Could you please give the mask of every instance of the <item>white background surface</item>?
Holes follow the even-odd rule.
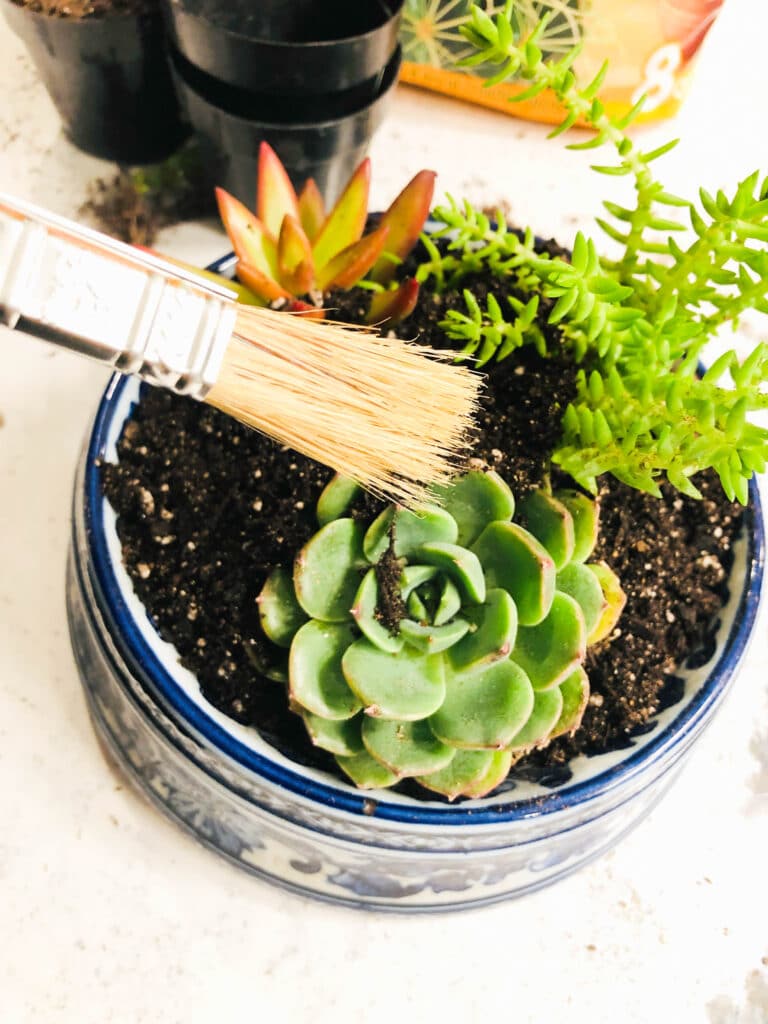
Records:
[[[733,694],[663,804],[619,848],[576,876],[525,900],[449,917],[395,918],[336,909],[289,895],[243,875],[201,849],[143,803],[106,767],[91,731],[67,638],[63,585],[71,487],[77,452],[106,374],[101,368],[4,332],[0,343],[0,1023],[203,1024],[236,1020],[301,1022],[466,1021],[717,1024],[764,1024],[768,1019],[768,721],[766,613]],[[373,209],[389,202],[404,181],[424,165],[439,171],[438,188],[485,204],[507,199],[516,219],[565,242],[599,209],[600,190],[613,184],[586,171],[591,155],[566,154],[540,127],[401,87],[374,145]],[[762,0],[730,0],[706,44],[688,103],[675,123],[644,130],[649,146],[679,134],[684,140],[662,165],[669,188],[691,196],[698,184],[729,189],[756,166],[768,173],[768,5]],[[85,183],[108,167],[75,151],[61,136],[58,119],[20,43],[0,23],[0,187],[69,215],[83,202]],[[166,234],[157,247],[203,264],[228,248],[218,225],[185,225]],[[746,347],[756,336],[748,330],[737,341]]]

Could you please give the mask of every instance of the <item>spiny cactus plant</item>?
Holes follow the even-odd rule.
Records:
[[[287,682],[291,706],[302,716],[314,744],[334,754],[341,769],[361,788],[390,786],[407,777],[448,798],[483,796],[502,781],[515,757],[579,726],[590,688],[583,664],[587,645],[606,638],[612,631],[625,600],[617,578],[605,563],[588,563],[598,529],[598,505],[578,491],[532,492],[521,504],[516,523],[513,493],[497,473],[471,470],[440,489],[435,501],[416,513],[389,506],[367,526],[349,514],[358,486],[336,476],[322,492],[317,510],[320,529],[297,555],[292,571],[283,566],[273,570],[257,599],[264,633],[283,654],[282,676]]]
[[[259,155],[256,216],[223,188],[215,189],[220,214],[238,259],[237,277],[266,304],[282,304],[291,309],[310,313],[319,305],[323,293],[331,289],[350,289],[367,277],[366,286],[374,292],[368,316],[369,323],[397,323],[413,311],[419,287],[413,279],[393,283],[396,268],[416,243],[431,205],[435,173],[421,170],[400,193],[372,231],[364,235],[368,214],[370,160],[366,158],[353,174],[333,209],[327,213],[314,179],[308,179],[298,197],[279,158],[266,142],[262,142]],[[318,301],[307,303],[301,296],[314,296]]]
[[[472,6],[469,0],[407,0],[403,10],[401,35],[404,59],[454,71],[457,63],[474,52],[461,31],[468,18]],[[583,13],[577,0],[522,0],[516,5],[515,16],[520,32],[525,35],[530,33],[546,13],[551,13],[541,44],[546,53],[559,54],[569,51],[581,39]],[[503,0],[485,0],[485,10],[490,16],[503,8]]]

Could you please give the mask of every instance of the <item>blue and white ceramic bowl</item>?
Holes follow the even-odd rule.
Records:
[[[116,460],[116,442],[140,392],[137,382],[116,376],[106,391],[81,458],[74,493],[73,535],[68,571],[67,596],[72,642],[97,733],[134,783],[165,813],[206,845],[256,875],[299,892],[353,906],[408,911],[450,909],[474,906],[529,892],[558,880],[609,849],[645,816],[668,787],[723,698],[744,653],[755,619],[763,571],[764,536],[757,488],[753,486],[746,530],[736,546],[729,600],[720,617],[715,654],[704,667],[684,671],[684,696],[660,714],[653,730],[637,738],[628,749],[572,762],[573,779],[556,790],[522,782],[512,793],[454,804],[411,799],[388,791],[361,792],[327,773],[297,765],[268,745],[257,732],[228,719],[203,699],[195,678],[179,665],[175,650],[156,633],[123,566],[114,513],[102,495],[97,460]]]

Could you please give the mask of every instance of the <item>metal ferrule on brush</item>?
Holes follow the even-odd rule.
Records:
[[[236,310],[234,293],[170,263],[0,193],[0,323],[89,356],[119,370],[202,400],[216,381],[235,323]]]

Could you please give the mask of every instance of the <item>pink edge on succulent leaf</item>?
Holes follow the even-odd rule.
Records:
[[[288,299],[292,298],[291,294],[274,279],[246,261],[240,259],[237,264],[236,271],[238,278],[250,289],[268,304],[280,298]]]
[[[417,303],[419,292],[419,284],[414,278],[408,278],[400,284],[397,288],[374,294],[366,318],[366,323],[373,325],[386,326],[394,326],[409,316],[413,311]]]
[[[292,294],[299,295],[309,292],[315,285],[315,269],[311,245],[298,219],[287,212],[283,220],[278,241],[278,265],[281,283],[285,285]]]
[[[343,192],[328,216],[313,245],[313,254],[318,272],[338,253],[360,239],[363,233],[368,213],[368,201],[370,182],[370,161],[367,157],[352,175]]]
[[[289,313],[300,314],[307,319],[320,320],[325,319],[325,310],[312,305],[300,299],[291,298],[282,309]]]
[[[325,205],[321,194],[313,178],[306,179],[306,181],[298,198],[299,218],[304,230],[311,242],[315,241],[320,232],[326,217]]]
[[[385,256],[379,259],[370,275],[372,280],[385,284],[392,280],[396,269],[396,262],[385,257],[394,256],[401,261],[408,255],[418,239],[431,207],[436,173],[428,170],[422,170],[408,183],[384,214],[380,223],[389,225],[390,233],[384,252]]]
[[[259,151],[257,179],[257,215],[269,233],[277,238],[285,216],[290,215],[298,221],[300,216],[298,200],[292,184],[283,165],[270,145],[262,140]]]
[[[264,226],[241,202],[223,189],[216,187],[215,192],[221,218],[238,260],[261,272],[266,277],[275,279],[277,275],[277,243]]]
[[[376,230],[344,249],[325,265],[317,276],[317,286],[322,291],[334,287],[342,289],[349,289],[362,279],[378,258],[384,247],[390,231],[389,226],[381,224]]]

